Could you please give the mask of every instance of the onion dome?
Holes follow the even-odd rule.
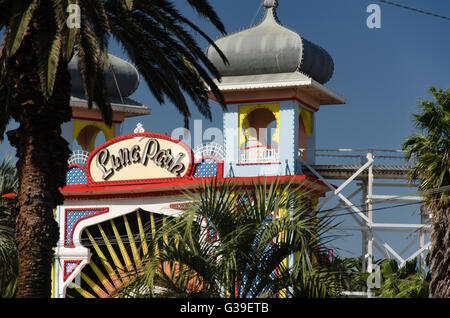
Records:
[[[105,71],[105,77],[108,94],[111,97],[126,98],[136,91],[140,81],[138,72],[134,66],[128,62],[120,58],[110,54],[108,54],[108,65]],[[71,81],[72,85],[71,94],[77,96],[84,96],[84,89],[81,75],[78,68],[78,57],[76,54],[69,63],[69,70],[71,77]]]
[[[207,51],[207,55],[223,77],[265,74],[288,73],[300,72],[310,77],[322,85],[331,79],[334,71],[334,64],[330,55],[321,47],[305,39],[297,33],[281,25],[276,15],[277,0],[264,0],[266,11],[263,19],[258,25],[218,39],[215,43],[228,59],[229,64],[225,64],[215,49],[210,45]]]

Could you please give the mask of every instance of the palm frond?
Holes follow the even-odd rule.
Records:
[[[7,297],[13,297],[15,292],[17,280],[17,255],[14,237],[15,233],[15,219],[9,205],[8,199],[0,198],[0,298]],[[0,164],[0,196],[4,194],[16,191],[18,182],[14,163],[12,160],[12,156],[7,155]]]
[[[317,262],[312,258],[321,242],[320,231],[322,221],[310,211],[306,194],[289,182],[285,183],[277,182],[273,184],[258,183],[250,186],[244,186],[216,181],[204,184],[198,194],[186,193],[194,201],[183,214],[170,220],[160,228],[153,242],[158,246],[158,253],[150,258],[142,279],[147,282],[157,279],[170,289],[173,296],[202,295],[220,297],[257,297],[287,293],[287,289],[297,285],[310,296],[319,297],[338,295],[340,288],[339,275],[319,267]],[[201,289],[194,290],[186,285],[195,276]],[[164,264],[171,264],[178,269],[174,272],[173,267],[166,271],[162,270]],[[298,283],[308,276],[308,285]]]
[[[410,182],[418,179],[421,181],[419,188],[424,191],[438,188],[450,184],[450,116],[448,115],[450,111],[450,90],[445,91],[431,87],[429,92],[433,95],[434,101],[427,101],[421,100],[419,105],[422,112],[413,115],[414,122],[420,131],[406,139],[402,147],[406,152],[407,158],[415,164],[409,173]],[[449,194],[447,190],[436,194],[426,195],[429,204],[436,205],[445,206],[449,204]]]
[[[103,0],[78,0],[81,8],[83,8],[83,13],[86,17],[86,18],[90,23],[97,45],[101,53],[107,50],[108,43],[108,39],[110,35],[110,28],[107,14],[105,9],[105,5]]]
[[[177,12],[171,3],[166,1],[149,2],[141,1],[135,1],[134,8],[131,13],[122,7],[116,5],[112,2],[106,5],[110,20],[112,33],[123,45],[125,49],[145,79],[150,89],[160,103],[164,103],[166,97],[174,104],[185,118],[185,124],[191,115],[183,92],[185,92],[196,105],[201,114],[211,120],[211,113],[209,107],[209,88],[221,102],[222,107],[226,107],[222,95],[210,77],[209,72],[216,77],[221,77],[212,63],[208,60],[191,35],[185,29],[183,24],[190,27],[194,25]],[[202,31],[201,35],[213,43]],[[143,34],[149,41],[141,41]]]
[[[38,60],[39,76],[41,84],[41,90],[46,98],[48,98],[52,95],[61,54],[62,37],[61,32],[65,25],[64,22],[57,19],[54,10],[54,2],[49,0],[40,2],[36,14],[35,32],[32,32],[35,38],[34,42],[39,43],[37,47],[37,56]]]
[[[109,127],[112,123],[112,111],[109,100],[107,96],[107,90],[104,70],[106,61],[104,61],[105,53],[101,51],[97,45],[94,33],[93,33],[89,24],[84,20],[82,20],[79,35],[79,39],[76,47],[78,54],[79,69],[82,77],[86,97],[88,101],[88,107],[92,109],[94,102],[99,109],[105,122]]]
[[[8,37],[6,40],[6,44],[5,48],[6,52],[6,58],[11,58],[17,51],[21,45],[27,31],[34,12],[37,7],[38,1],[36,0],[30,1],[22,0],[18,0],[13,2],[11,10],[12,15],[9,20],[8,28]]]

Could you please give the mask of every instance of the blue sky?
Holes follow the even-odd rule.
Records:
[[[346,98],[347,103],[343,105],[322,107],[317,115],[317,138],[316,143],[318,148],[370,148],[399,149],[403,140],[414,132],[410,114],[416,111],[419,98],[429,99],[427,92],[430,85],[446,89],[450,88],[450,21],[387,5],[374,0],[279,0],[278,16],[282,24],[296,31],[307,39],[325,48],[332,55],[335,65],[334,77],[325,85]],[[130,97],[152,108],[152,115],[126,120],[122,133],[131,133],[138,122],[143,122],[146,131],[170,134],[173,129],[183,126],[183,119],[171,104],[159,105],[149,91],[145,83],[141,81],[140,88]],[[262,0],[210,0],[230,34],[259,21],[263,13],[263,7],[257,12]],[[450,17],[450,0],[395,0],[395,2]],[[212,26],[197,16],[184,0],[175,0],[176,6],[214,39],[220,35]],[[367,14],[366,9],[372,2],[381,6],[381,29],[369,29],[366,25]],[[213,121],[203,120],[203,127],[221,127],[222,114],[219,105],[212,103]],[[0,146],[0,156],[13,151],[6,138]],[[112,43],[110,53],[126,58],[120,47]],[[206,49],[207,43],[198,36],[200,46]],[[198,112],[193,111],[193,119],[202,119]],[[11,122],[10,129],[16,125]]]

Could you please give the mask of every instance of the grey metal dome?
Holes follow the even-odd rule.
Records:
[[[124,98],[129,96],[138,89],[139,81],[139,73],[133,65],[122,59],[113,55],[108,54],[109,67],[105,71],[105,78],[109,97],[117,97]],[[69,70],[71,77],[71,81],[72,85],[71,94],[77,96],[84,96],[84,91],[82,79],[78,67],[78,57],[76,54],[69,63]]]
[[[324,49],[302,37],[297,33],[281,25],[276,15],[277,0],[265,0],[264,5],[266,9],[265,16],[258,25],[218,39],[215,43],[225,55],[229,62],[228,66],[224,63],[215,49],[210,45],[207,50],[207,56],[216,67],[222,76],[236,76],[281,73],[287,73],[300,72],[323,84],[330,80],[334,71],[334,64],[332,58]]]

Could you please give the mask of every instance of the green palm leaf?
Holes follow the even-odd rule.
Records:
[[[16,289],[17,279],[17,256],[14,238],[15,230],[14,218],[11,211],[9,199],[3,199],[1,196],[5,194],[17,191],[17,179],[15,167],[11,156],[7,155],[0,164],[0,294],[0,298],[13,297]]]
[[[192,197],[194,201],[185,213],[163,225],[154,241],[159,246],[157,255],[149,255],[148,264],[145,268],[144,278],[139,278],[132,284],[135,291],[137,284],[144,284],[154,290],[154,280],[167,287],[171,296],[182,297],[257,297],[272,296],[282,293],[293,296],[323,297],[339,295],[341,288],[339,275],[317,266],[311,258],[321,242],[319,235],[323,221],[310,212],[305,204],[308,194],[288,183],[276,182],[272,185],[260,183],[245,187],[217,181],[203,185],[198,195]],[[163,264],[169,263],[177,267],[177,271],[161,271]],[[196,289],[191,287],[193,278],[197,279],[201,288]],[[286,261],[289,256],[295,260],[288,267]],[[277,215],[278,210],[287,212]]]
[[[20,46],[25,35],[27,31],[34,12],[37,6],[37,0],[30,1],[22,0],[17,0],[13,2],[12,9],[12,16],[8,25],[8,40],[5,48],[6,50],[6,57],[11,58],[17,51]]]

